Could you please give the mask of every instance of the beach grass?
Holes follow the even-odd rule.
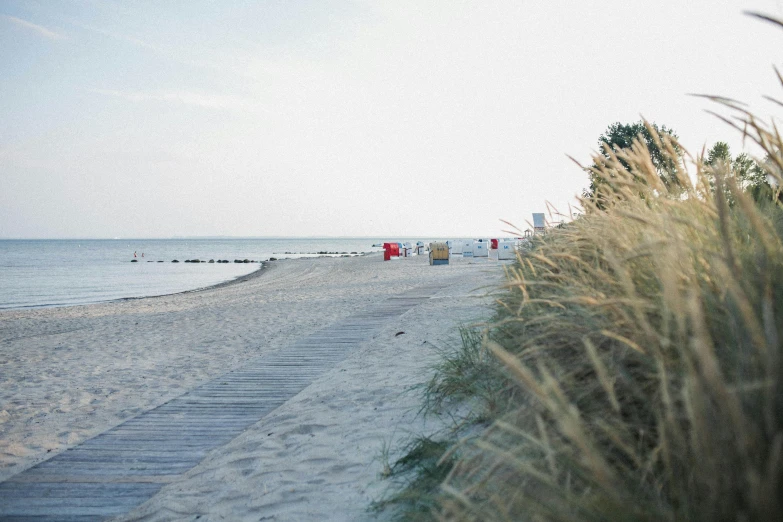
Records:
[[[441,349],[439,355],[439,361],[432,369],[432,376],[424,387],[422,413],[429,415],[434,414],[450,414],[453,420],[454,431],[458,432],[462,426],[484,423],[495,418],[499,412],[506,409],[508,387],[502,365],[487,348],[484,341],[488,331],[480,326],[462,326],[459,331],[461,342],[455,346]]]
[[[440,486],[448,475],[457,459],[458,453],[445,454],[455,445],[455,440],[449,436],[439,438],[434,436],[418,436],[410,439],[401,450],[402,456],[385,469],[385,478],[391,482],[392,486],[387,495],[370,506],[372,510],[379,513],[392,506],[398,509],[392,511],[394,520],[407,521],[431,521],[434,511],[438,507]]]
[[[455,404],[470,404],[474,414],[438,447],[449,472],[436,488],[409,480],[399,498],[426,492],[427,517],[438,520],[778,520],[783,509],[783,353],[783,214],[778,187],[783,186],[783,140],[773,124],[766,125],[734,101],[715,98],[733,113],[725,119],[762,147],[770,191],[758,198],[745,189],[728,162],[707,165],[702,157],[692,157],[670,137],[654,135],[671,161],[665,176],[656,170],[644,143],[595,158],[591,173],[602,180],[599,191],[583,201],[584,215],[536,239],[531,250],[520,254],[517,263],[508,269],[505,293],[498,301],[494,322],[482,330],[463,331],[461,347],[447,354],[426,389],[425,410],[435,413]],[[406,462],[428,462],[412,447]]]

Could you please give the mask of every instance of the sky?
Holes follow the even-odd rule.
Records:
[[[235,1],[182,0],[123,2],[88,0],[0,0],[0,238],[81,238],[207,236],[495,237],[510,228],[501,219],[525,230],[533,212],[568,212],[589,181],[568,155],[587,165],[601,135],[612,122],[633,123],[642,117],[673,129],[693,155],[717,141],[728,141],[733,152],[758,152],[707,110],[723,110],[691,93],[724,95],[747,103],[761,116],[770,117],[781,111],[762,96],[783,96],[772,65],[782,66],[783,30],[742,13],[751,10],[783,18],[783,2],[778,0],[530,1],[389,0],[384,2],[315,0]]]

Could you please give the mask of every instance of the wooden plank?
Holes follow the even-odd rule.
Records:
[[[88,496],[100,493],[109,493],[119,496],[135,496],[142,492],[156,492],[162,488],[164,484],[156,483],[130,482],[126,483],[104,482],[87,482],[75,483],[53,482],[24,482],[6,481],[0,488],[0,494],[6,495],[10,493],[19,497],[35,497],[43,495],[53,498],[67,496]]]
[[[86,447],[96,447],[99,445],[109,446],[113,444],[127,444],[132,443],[136,444],[145,443],[163,443],[170,442],[173,447],[178,444],[184,447],[189,446],[197,446],[208,445],[215,440],[221,440],[227,438],[232,438],[230,433],[226,433],[222,434],[218,433],[207,436],[188,436],[186,435],[176,436],[176,434],[149,434],[145,433],[135,434],[127,433],[120,436],[109,438],[104,438]]]
[[[159,449],[152,447],[140,447],[135,455],[129,455],[125,453],[114,451],[114,448],[108,448],[95,446],[86,448],[80,446],[62,453],[56,462],[86,457],[91,458],[95,456],[104,456],[108,459],[119,458],[140,459],[161,457],[162,458],[190,458],[190,456],[198,454],[204,454],[209,451],[203,448],[192,447],[184,447],[178,448],[172,444]]]
[[[157,454],[152,454],[145,452],[139,452],[135,455],[123,454],[108,454],[105,452],[96,453],[86,452],[68,452],[61,454],[58,463],[72,463],[83,462],[87,463],[96,462],[105,462],[115,464],[161,464],[170,463],[175,464],[192,461],[194,458],[199,460],[207,453],[204,451],[172,453],[167,455]]]
[[[56,518],[57,522],[91,522],[101,520],[107,517],[99,515],[61,515]],[[48,520],[50,517],[43,517],[35,515],[30,516],[24,515],[3,516],[3,522],[40,522],[43,520]]]
[[[166,484],[180,479],[182,474],[139,476],[95,476],[97,477],[49,473],[45,475],[41,475],[27,474],[25,471],[9,480],[20,483],[32,484],[58,482],[64,484],[91,484],[95,483],[118,484],[132,483],[157,484]]]
[[[207,423],[216,424],[225,423],[229,425],[234,424],[240,424],[246,421],[247,416],[243,413],[233,413],[229,416],[227,415],[219,416],[215,411],[207,411],[205,412],[195,412],[185,413],[184,419],[177,413],[173,413],[169,415],[158,415],[149,418],[145,417],[133,422],[130,426],[139,426],[159,424],[163,419],[168,423],[175,425],[187,426],[191,425],[196,426],[203,423]]]
[[[115,466],[105,463],[101,465],[97,464],[93,466],[84,466],[54,467],[38,469],[31,468],[25,472],[33,476],[48,478],[53,475],[71,477],[77,477],[79,476],[88,477],[92,480],[100,479],[103,480],[110,477],[123,477],[127,478],[141,476],[147,477],[158,475],[168,476],[173,475],[182,475],[197,464],[197,461],[191,464],[183,464],[179,466],[170,465],[168,466],[146,466],[142,467],[120,466]],[[0,516],[2,516],[2,507],[0,504]]]
[[[107,436],[99,438],[93,439],[88,443],[86,442],[77,446],[79,448],[87,448],[124,445],[133,444],[139,444],[142,449],[141,443],[155,443],[160,444],[163,448],[165,443],[172,447],[180,447],[184,448],[209,445],[211,438],[219,438],[217,437],[210,437],[209,439],[201,437],[196,438],[188,437],[184,436],[174,438],[171,436],[165,437],[133,436],[121,436],[111,437]]]
[[[182,422],[173,420],[163,419],[156,419],[156,422],[139,422],[111,429],[112,434],[123,431],[147,431],[159,428],[169,430],[187,430],[191,432],[195,432],[209,430],[230,430],[247,425],[247,420],[243,419],[228,421],[215,420],[210,423],[209,419],[203,419],[199,421]]]
[[[149,451],[159,447],[161,451],[170,451],[174,452],[179,451],[199,451],[208,452],[216,447],[214,441],[202,441],[199,443],[184,443],[156,440],[138,440],[134,441],[120,441],[116,443],[97,444],[89,446],[89,449],[94,449],[109,452],[120,452],[124,451],[133,452],[138,452]]]
[[[126,513],[140,503],[140,499],[135,499],[135,503],[119,503],[111,505],[88,506],[72,505],[63,505],[59,504],[38,506],[34,503],[28,502],[22,505],[0,505],[3,520],[7,520],[6,516],[11,517],[36,517],[39,522],[46,519],[56,521],[66,520],[66,517],[77,516],[84,517],[90,515],[97,518],[93,518],[93,520],[101,520],[107,517],[120,515]]]
[[[101,469],[106,472],[120,470],[140,471],[148,468],[154,470],[165,467],[173,469],[176,468],[182,468],[189,459],[184,459],[174,462],[151,462],[147,463],[141,462],[137,463],[133,462],[118,462],[107,459],[105,462],[71,462],[63,455],[61,458],[51,459],[29,469],[28,471],[43,472],[47,470],[56,469],[63,470],[73,474],[74,470]]]
[[[248,416],[230,421],[223,421],[217,420],[211,423],[208,419],[196,420],[186,423],[169,420],[164,418],[156,419],[151,422],[146,421],[135,423],[132,425],[115,428],[109,433],[117,433],[121,431],[133,431],[152,430],[158,427],[168,430],[177,429],[183,431],[189,430],[200,431],[211,429],[219,429],[223,430],[232,429],[241,429],[249,424],[252,420],[252,416]]]
[[[30,509],[30,498],[3,498],[3,509],[10,513],[16,513],[29,515],[55,507],[64,507],[66,514],[69,510],[73,514],[91,514],[92,508],[99,507],[109,508],[118,507],[135,506],[146,499],[144,494],[140,493],[135,496],[114,497],[110,496],[100,497],[73,497],[45,498],[39,497],[35,499],[34,508]],[[114,513],[123,513],[125,509],[120,509]]]

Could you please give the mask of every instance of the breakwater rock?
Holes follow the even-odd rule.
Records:
[[[195,259],[187,259],[182,262],[187,263],[201,263],[205,264],[226,263],[230,263],[231,261],[224,259],[210,259],[209,261],[205,260]],[[241,264],[252,263],[261,263],[264,262],[260,260],[244,259],[236,259],[232,262]],[[145,260],[149,263],[163,263],[163,260]],[[175,263],[180,263],[179,259],[175,259],[170,262]],[[131,262],[134,263],[141,262],[137,259],[132,259]],[[271,258],[270,260],[275,260],[275,258]]]

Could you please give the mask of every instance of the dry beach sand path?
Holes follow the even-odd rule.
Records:
[[[487,289],[500,283],[503,271],[493,262],[456,259],[449,267],[429,267],[423,257],[384,263],[376,256],[347,259],[312,259],[283,261],[240,283],[179,295],[69,308],[5,312],[0,315],[1,399],[3,479],[176,397],[247,362],[296,343],[318,331],[375,307],[386,296],[403,294],[418,286],[444,289],[379,326],[369,339],[354,343],[335,366],[315,377],[314,381],[225,445],[214,449],[193,470],[171,477],[156,496],[126,516],[130,519],[209,519],[338,520],[371,518],[365,507],[382,492],[378,458],[382,445],[424,427],[415,414],[419,397],[405,390],[426,379],[426,368],[439,345],[455,342],[457,325],[487,316]]]

